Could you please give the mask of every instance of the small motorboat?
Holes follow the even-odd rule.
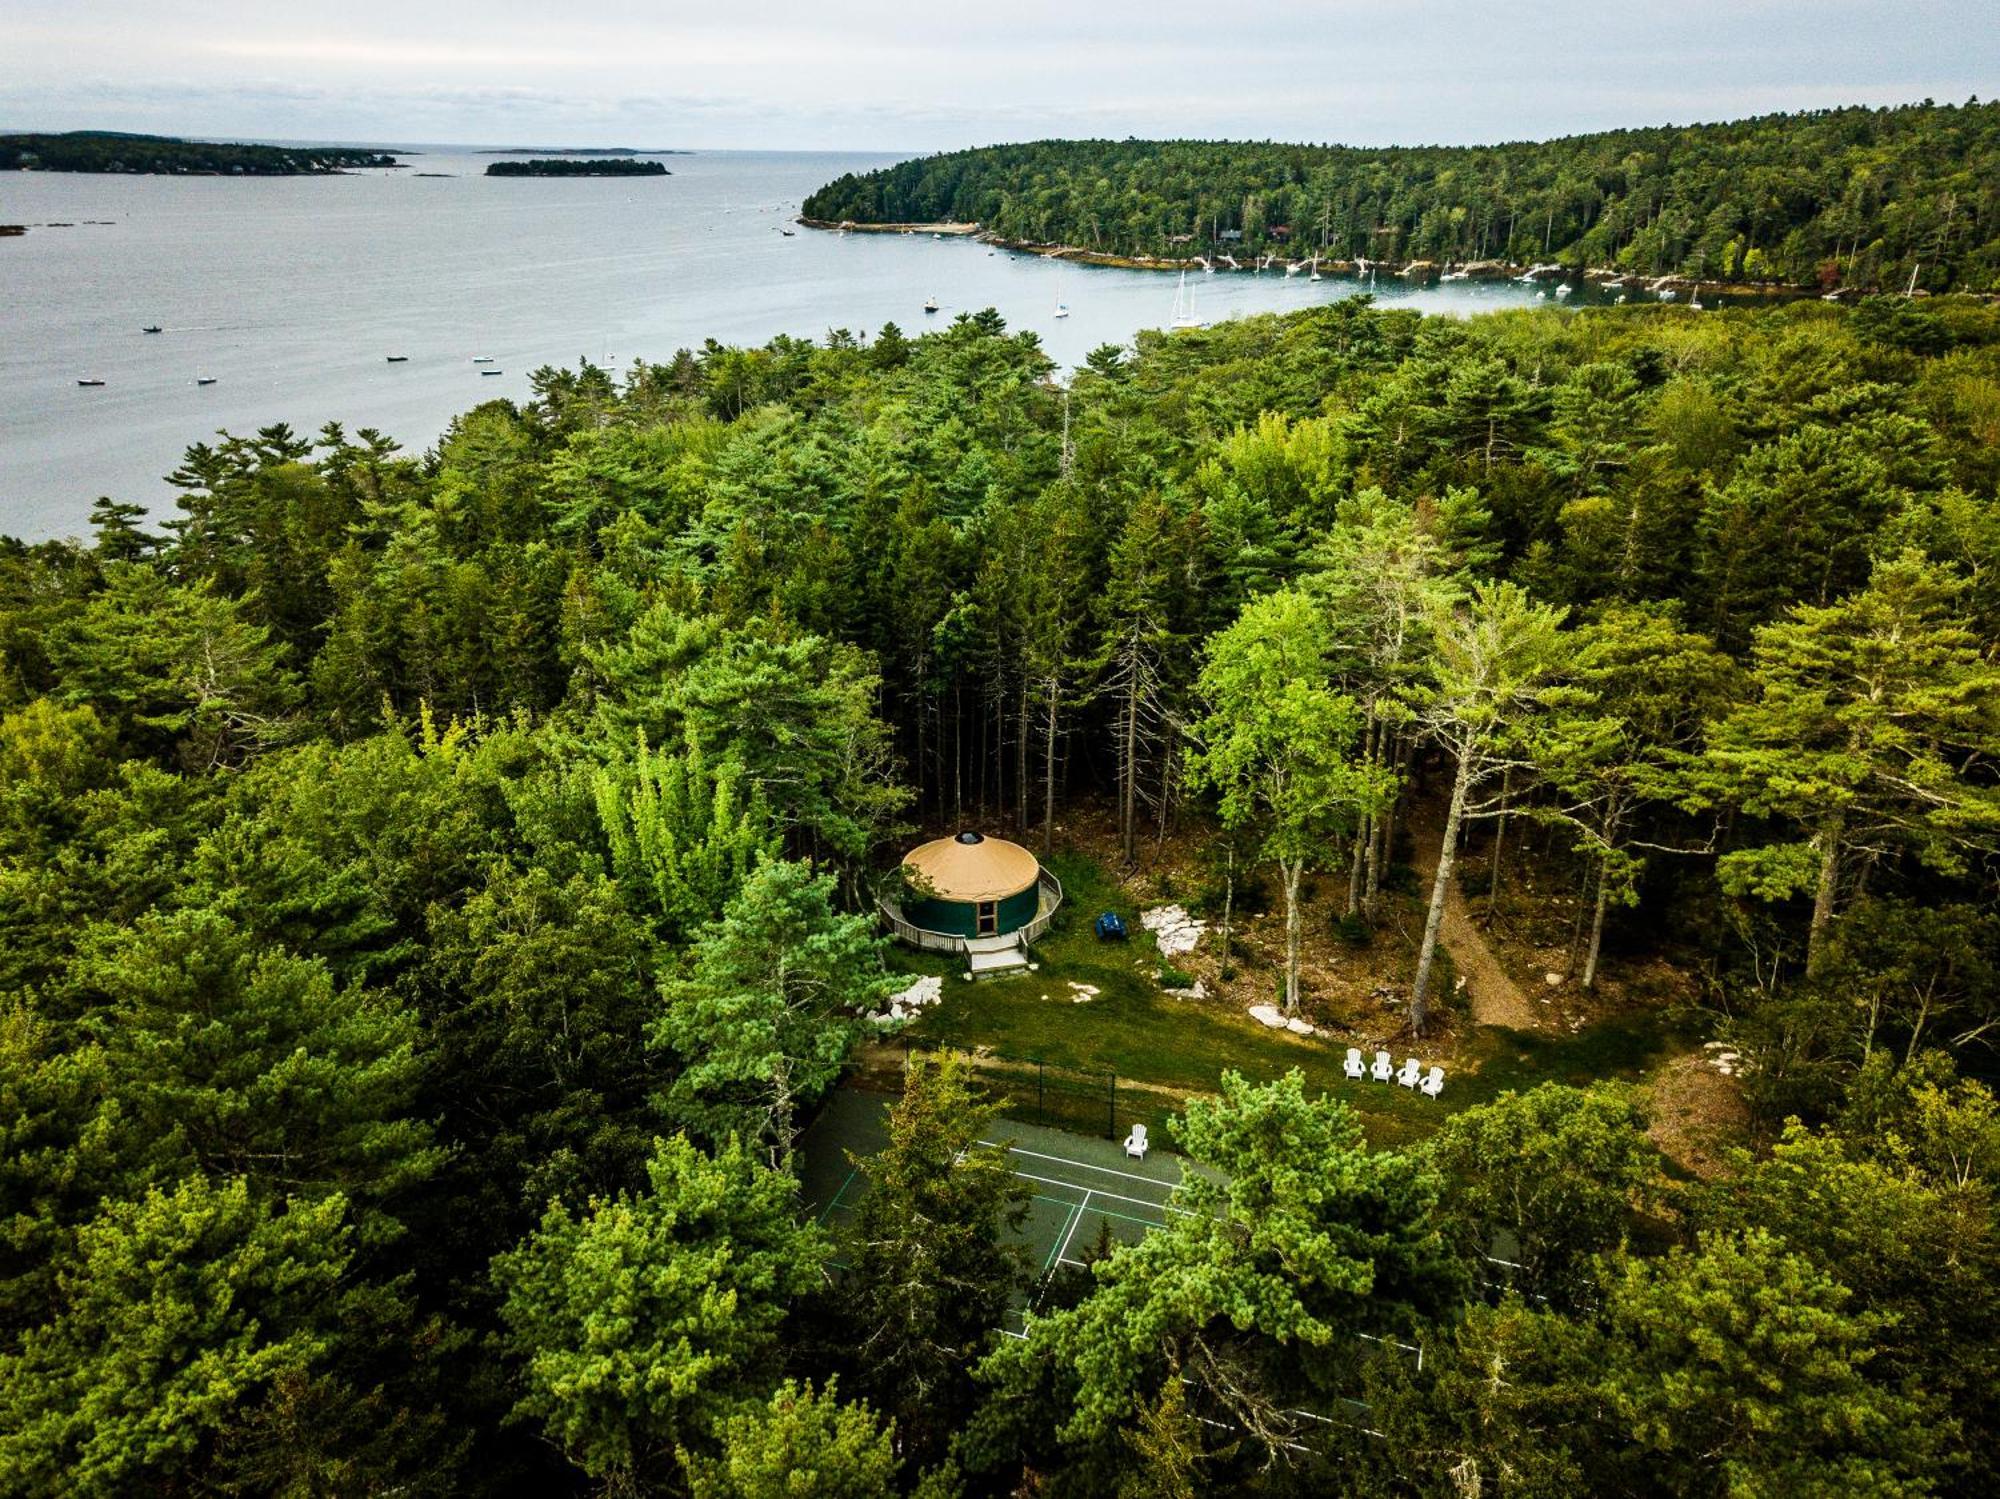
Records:
[[[490,364],[494,362],[494,356],[473,356],[470,361],[475,364]]]
[[[160,325],[149,325],[142,327],[142,333],[147,334],[160,334],[163,330]]]
[[[76,383],[80,387],[103,387],[107,382],[100,378],[79,378]]]
[[[1569,285],[1565,284],[1557,287],[1555,293],[1558,299],[1567,298],[1573,294],[1573,288]]]
[[[923,306],[923,311],[927,314],[932,314],[939,311],[939,304],[934,295],[926,300]]]
[[[478,371],[483,376],[497,376],[502,375],[505,371],[495,368],[488,368]]]
[[[386,362],[391,363],[397,363],[408,362],[408,356],[401,355],[386,356]]]
[[[198,386],[209,386],[217,383],[217,377],[197,377],[194,383]]]

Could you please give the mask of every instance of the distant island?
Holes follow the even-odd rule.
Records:
[[[392,168],[400,165],[394,155],[363,149],[315,146],[278,146],[194,141],[171,137],[97,131],[0,135],[0,170],[145,174],[277,176],[331,174],[354,168]]]
[[[675,155],[692,155],[691,151],[670,149],[648,150],[627,147],[567,148],[538,147],[534,148],[497,148],[480,151],[474,154],[492,156],[577,157],[629,157]]]
[[[659,161],[622,159],[571,160],[538,158],[525,161],[506,161],[490,163],[484,174],[491,177],[630,177],[670,175],[668,169]]]

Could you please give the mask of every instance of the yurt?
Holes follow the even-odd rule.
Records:
[[[969,938],[1004,936],[1031,924],[1038,912],[1040,867],[1035,855],[1013,842],[963,831],[955,836],[934,840],[912,850],[901,862],[908,892],[900,904],[904,920],[925,931]]]

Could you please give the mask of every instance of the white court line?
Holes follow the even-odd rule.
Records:
[[[1056,1261],[1059,1265],[1065,1259],[1069,1246],[1077,1227],[1088,1210],[1090,1199],[1093,1194],[1090,1189],[1084,1189],[1084,1198],[1078,1206],[1070,1224],[1069,1229],[1057,1251]]]
[[[1191,1215],[1191,1210],[1178,1207],[1172,1204],[1133,1197],[1103,1189],[1086,1189],[1073,1182],[1040,1176],[1016,1170],[1013,1174],[1022,1179],[1084,1192],[1087,1198],[1091,1195],[1147,1207],[1155,1211]]]
[[[990,1148],[1007,1150],[1013,1154],[1017,1154],[1055,1163],[1117,1176],[1172,1191],[1177,1184],[1139,1174],[1030,1150],[1015,1146],[1003,1146],[1000,1142],[981,1140],[977,1144]]]

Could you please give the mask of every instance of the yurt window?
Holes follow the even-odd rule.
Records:
[[[997,901],[979,901],[977,907],[977,931],[980,936],[997,934]]]

